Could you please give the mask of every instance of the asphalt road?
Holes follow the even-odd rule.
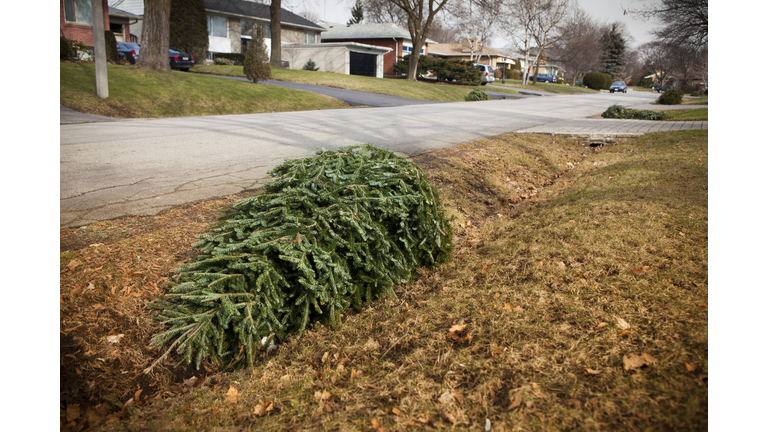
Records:
[[[333,110],[157,119],[135,119],[113,122],[62,124],[60,130],[60,227],[73,227],[122,216],[155,214],[173,206],[257,188],[270,179],[267,172],[287,158],[312,156],[318,148],[332,149],[362,143],[371,143],[409,157],[478,139],[563,120],[582,118],[600,113],[615,102],[628,106],[650,103],[658,94],[631,91],[626,95],[606,93],[489,101],[484,102],[424,104],[381,108],[356,108]]]

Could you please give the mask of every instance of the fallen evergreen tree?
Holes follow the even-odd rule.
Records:
[[[393,285],[410,281],[416,268],[434,266],[449,260],[452,234],[436,190],[427,180],[418,166],[385,150],[365,145],[333,151],[319,151],[316,157],[287,161],[270,173],[276,177],[259,196],[238,201],[211,231],[200,236],[196,245],[203,252],[196,261],[183,265],[177,283],[165,297],[149,306],[160,311],[158,318],[170,327],[152,338],[151,348],[170,346],[146,371],[162,361],[174,350],[189,363],[195,362],[197,368],[206,357],[215,363],[233,366],[253,365],[256,351],[265,349],[274,340],[280,341],[292,334],[300,335],[311,321],[323,319],[334,329],[339,325],[340,313],[350,305],[359,310],[363,304],[383,294],[394,297]]]

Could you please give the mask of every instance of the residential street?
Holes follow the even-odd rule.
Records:
[[[111,122],[60,125],[60,227],[71,227],[120,216],[153,214],[176,205],[240,192],[258,187],[270,179],[267,172],[285,159],[311,156],[319,148],[332,149],[362,143],[372,143],[408,157],[482,138],[561,121],[583,118],[601,113],[612,104],[619,103],[628,107],[650,103],[659,96],[655,93],[630,91],[626,94],[589,94],[465,103],[446,103],[390,107],[159,119],[135,119]]]

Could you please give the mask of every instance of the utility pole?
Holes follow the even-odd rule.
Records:
[[[94,54],[97,96],[103,100],[109,96],[107,75],[106,54],[105,38],[104,17],[103,5],[101,0],[92,0],[92,13],[94,49]]]

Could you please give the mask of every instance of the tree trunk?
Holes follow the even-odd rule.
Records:
[[[420,50],[416,50],[415,47],[409,59],[409,65],[407,77],[406,79],[409,81],[417,81],[417,77],[416,77],[418,69],[417,70],[418,64],[418,60],[420,56]]]
[[[281,66],[281,0],[271,0],[270,9],[270,22],[271,42],[270,65],[274,68],[280,68]]]
[[[138,65],[144,69],[159,70],[163,70],[170,71],[169,50],[170,0],[144,0],[144,16],[141,41],[141,48],[138,61]]]
[[[104,24],[103,5],[100,0],[92,0],[92,18],[93,26],[92,26],[94,45],[94,54],[97,96],[102,99],[107,98],[109,94],[108,87],[108,79],[106,57],[105,35]]]

